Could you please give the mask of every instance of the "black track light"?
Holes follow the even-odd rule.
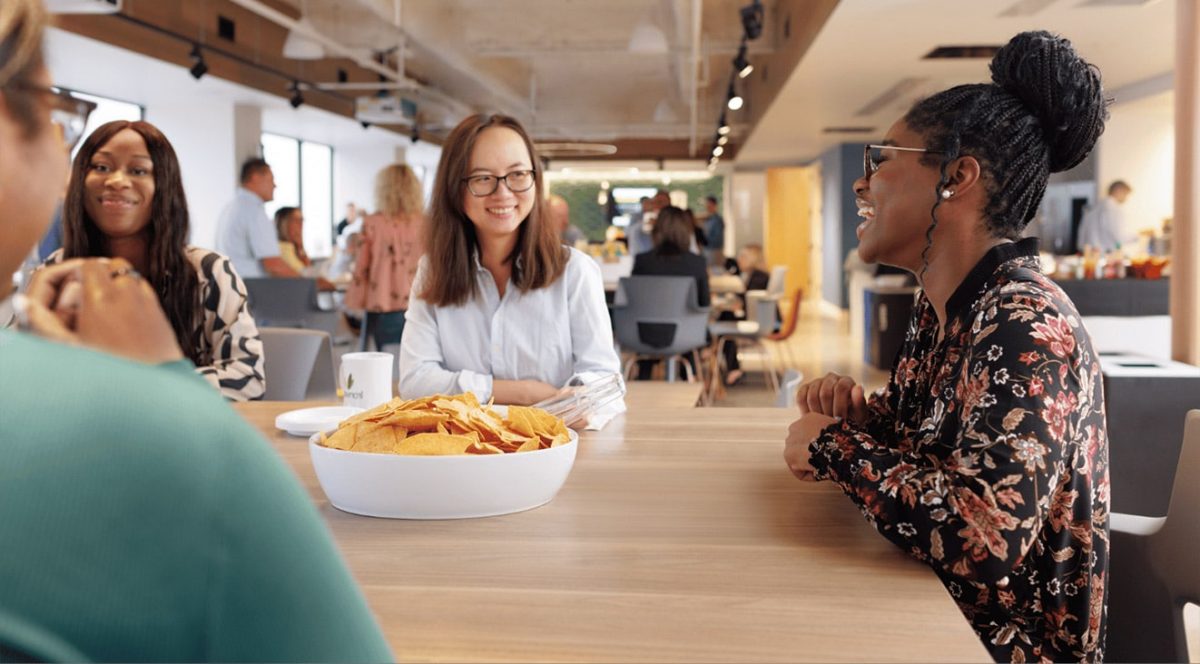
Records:
[[[368,129],[372,126],[370,122],[364,121],[363,120],[360,124],[364,130]]]
[[[730,134],[731,128],[728,123],[724,112],[722,112],[719,119],[718,134],[723,136]]]
[[[420,138],[418,125],[414,122],[412,126],[411,135],[411,142],[416,145]]]
[[[753,70],[753,66],[749,61],[746,54],[747,48],[744,41],[740,47],[736,57],[732,61],[735,73],[737,72],[738,77],[743,79],[749,76]]]
[[[198,44],[194,45],[189,57],[193,59],[194,63],[189,70],[190,74],[197,80],[201,79],[208,71],[208,67],[204,59],[200,46]]]
[[[751,40],[758,39],[761,35],[763,26],[764,10],[761,0],[755,0],[750,4],[740,9],[740,14],[746,40]]]
[[[292,85],[289,88],[293,93],[289,101],[290,105],[294,108],[298,108],[306,102],[300,89],[300,85],[299,81],[293,81]]]

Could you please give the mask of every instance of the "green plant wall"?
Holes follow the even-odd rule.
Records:
[[[579,227],[592,242],[602,242],[607,228],[606,206],[597,203],[601,187],[600,181],[556,181],[549,184],[550,193],[562,196],[569,203],[571,223]],[[609,180],[610,187],[641,187],[664,188],[671,192],[684,191],[687,195],[688,205],[700,219],[706,216],[703,199],[710,194],[721,200],[724,185],[722,176],[716,176],[703,180],[674,181],[669,185],[663,185],[657,180]]]

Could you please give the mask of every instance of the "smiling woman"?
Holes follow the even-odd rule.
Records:
[[[178,161],[169,140],[155,127],[147,122],[114,121],[97,128],[82,145],[75,159],[64,205],[64,247],[47,258],[48,265],[72,258],[104,257],[125,259],[148,280],[158,296],[182,350],[200,373],[229,400],[260,399],[265,390],[262,353],[257,328],[246,304],[245,287],[227,257],[186,244],[190,222]]]
[[[903,346],[885,390],[868,398],[851,378],[832,374],[800,386],[797,396],[803,416],[791,426],[784,458],[798,478],[834,481],[851,497],[881,534],[935,570],[996,661],[1097,661],[1103,658],[1107,615],[1109,478],[1104,399],[1098,358],[1071,300],[1040,271],[1035,239],[1018,240],[1042,199],[1050,173],[1068,169],[1086,157],[1104,128],[1106,105],[1098,70],[1080,57],[1068,40],[1044,31],[1016,35],[991,61],[992,82],[953,87],[919,102],[890,128],[882,144],[865,146],[864,175],[853,184],[860,214],[858,254],[864,261],[885,263],[912,272],[922,285]]]
[[[590,257],[562,245],[557,230],[543,215],[543,174],[532,141],[517,120],[501,115],[471,115],[449,134],[442,152],[428,227],[428,254],[421,260],[414,280],[401,347],[399,392],[406,398],[473,391],[481,402],[494,397],[498,403],[528,405],[551,397],[569,384],[587,383],[619,372],[599,267]]]

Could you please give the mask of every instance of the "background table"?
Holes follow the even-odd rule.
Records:
[[[832,484],[795,481],[781,461],[782,439],[794,413],[780,409],[704,409],[659,407],[648,398],[630,398],[630,410],[600,432],[583,432],[576,466],[555,501],[533,511],[484,519],[424,522],[366,518],[340,512],[328,504],[311,468],[306,441],[273,430],[274,416],[302,404],[266,402],[234,406],[269,439],[312,495],[400,660],[501,661],[983,661],[988,654],[932,571],[905,556],[868,526],[849,500]]]

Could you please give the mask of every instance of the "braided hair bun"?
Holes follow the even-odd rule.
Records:
[[[1067,170],[1081,162],[1091,150],[1102,132],[1108,115],[1098,68],[1081,58],[1067,39],[1045,31],[1019,33],[995,54],[990,66],[993,83],[1020,100],[1039,121],[1049,152],[1049,171],[1056,172]]]

